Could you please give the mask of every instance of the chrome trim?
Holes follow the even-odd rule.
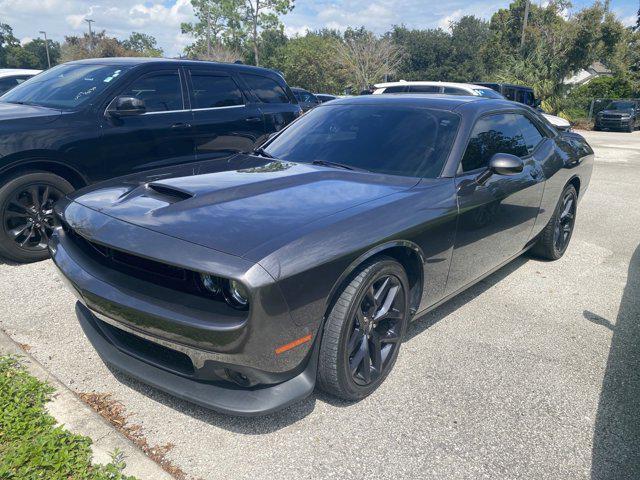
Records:
[[[192,109],[192,111],[198,111],[215,110],[226,109],[241,108],[245,108],[247,104],[243,104],[241,105],[234,105],[228,106],[216,107],[196,108]]]

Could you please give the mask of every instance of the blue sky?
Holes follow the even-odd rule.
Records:
[[[18,39],[25,40],[38,36],[38,31],[45,30],[51,38],[62,42],[65,34],[78,34],[88,30],[84,18],[95,19],[94,28],[98,30],[105,29],[110,36],[127,37],[131,31],[141,31],[155,36],[168,56],[179,55],[191,39],[180,33],[180,23],[194,18],[190,0],[0,0],[0,21],[11,24]],[[386,31],[394,24],[403,24],[415,28],[447,27],[451,21],[467,14],[488,18],[497,9],[508,5],[510,1],[488,0],[469,1],[465,0],[438,1],[434,0],[296,0],[294,11],[283,18],[287,34],[291,35],[323,27],[343,29],[362,25],[379,33]],[[611,0],[611,9],[627,24],[634,23],[638,4],[637,0]],[[591,1],[575,0],[574,9],[593,4]]]

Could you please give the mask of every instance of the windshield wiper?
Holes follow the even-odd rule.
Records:
[[[251,154],[260,156],[271,159],[274,159],[275,157],[269,153],[265,151],[263,147],[259,147],[251,152]]]
[[[346,164],[324,160],[315,160],[310,163],[317,165],[331,167],[340,168],[348,170],[357,171],[370,172],[368,170],[361,168],[351,166]]]

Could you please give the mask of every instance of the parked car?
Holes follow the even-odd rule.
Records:
[[[312,93],[305,90],[301,88],[296,87],[292,87],[291,89],[293,93],[301,107],[304,112],[306,112],[315,107],[321,103],[319,99]]]
[[[636,129],[638,118],[638,112],[639,106],[638,101],[632,100],[614,100],[607,107],[596,114],[595,119],[594,129],[597,130],[609,129],[624,130],[632,133]]]
[[[283,77],[269,70],[241,65],[159,59],[124,58],[101,58],[68,63],[53,68],[23,83],[0,98],[0,255],[19,262],[40,260],[47,257],[46,244],[54,226],[53,203],[72,190],[96,181],[163,166],[225,157],[241,151],[251,151],[272,133],[282,128],[302,113]]]
[[[334,100],[339,97],[334,95],[326,94],[320,94],[316,93],[315,95],[318,100],[322,103],[328,102],[329,101]]]
[[[309,396],[316,384],[331,394],[354,401],[373,393],[394,366],[408,322],[456,295],[529,249],[550,260],[562,257],[571,239],[578,203],[588,186],[593,166],[593,151],[579,134],[557,132],[525,106],[502,100],[479,100],[469,97],[374,95],[335,100],[310,111],[251,154],[239,154],[223,162],[201,162],[197,168],[174,167],[113,180],[78,191],[56,205],[63,226],[55,231],[50,245],[52,258],[78,298],[76,311],[83,329],[104,361],[136,378],[179,397],[222,412],[240,415],[265,414]]]
[[[504,96],[506,99],[527,105],[533,108],[536,108],[540,106],[540,101],[536,99],[534,91],[532,87],[504,83],[488,82],[474,82],[478,85],[485,87],[490,88]]]
[[[380,84],[375,85],[375,94],[390,93],[425,93],[457,95],[466,95],[477,96],[485,98],[506,98],[502,94],[485,84],[475,84],[444,82],[437,82],[419,81],[413,82],[402,81],[390,83]],[[563,131],[568,131],[572,128],[570,122],[560,117],[548,114],[538,108],[538,111],[557,129]]]
[[[36,75],[42,72],[41,70],[25,69],[0,69],[0,95],[2,95],[13,88]]]

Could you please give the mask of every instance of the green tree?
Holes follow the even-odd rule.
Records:
[[[130,57],[141,56],[142,53],[126,48],[121,41],[116,38],[107,36],[105,31],[93,33],[93,39],[87,34],[80,36],[66,36],[64,44],[61,47],[61,61],[65,62],[73,60],[88,58],[123,57]]]
[[[161,57],[163,54],[163,50],[158,47],[156,39],[152,36],[144,33],[136,32],[132,32],[128,39],[127,39],[122,42],[122,46],[126,49],[140,54],[146,57]]]
[[[327,53],[335,51],[340,40],[338,32],[321,31],[319,32],[310,32],[303,36],[295,37],[289,40],[281,50],[282,55],[281,64],[273,66],[283,72],[287,81],[290,85],[303,87],[314,92],[318,92],[338,94],[342,92],[349,81],[348,74],[336,60],[335,56]]]
[[[294,0],[233,0],[235,3],[232,14],[229,20],[230,31],[235,32],[232,36],[244,39],[248,42],[253,52],[254,64],[260,66],[260,36],[262,31],[269,30],[282,30],[283,26],[280,17],[294,9]]]
[[[196,22],[186,22],[181,24],[181,29],[182,33],[191,35],[194,39],[194,43],[188,46],[185,50],[188,56],[192,58],[206,58],[211,57],[216,49],[220,50],[224,43],[233,44],[231,48],[239,46],[229,37],[234,34],[229,29],[230,18],[234,16],[237,5],[237,0],[191,0],[192,5],[196,19]]]
[[[18,39],[14,36],[12,27],[8,24],[0,23],[0,67],[4,68],[8,67],[7,60],[8,51],[20,46]]]

